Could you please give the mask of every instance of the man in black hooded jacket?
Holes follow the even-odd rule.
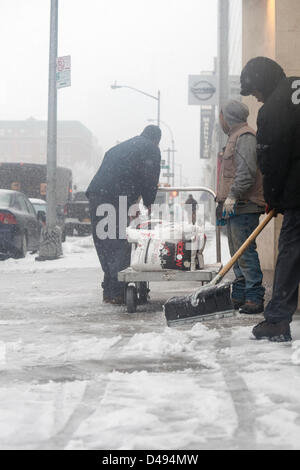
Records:
[[[259,165],[263,175],[264,196],[268,206],[267,210],[274,209],[279,213],[284,213],[284,218],[279,240],[279,252],[275,271],[272,298],[265,310],[265,321],[257,325],[252,332],[257,339],[266,338],[272,341],[291,341],[290,324],[297,308],[300,277],[300,108],[299,91],[300,83],[298,77],[291,77],[287,78],[282,68],[274,61],[265,57],[257,57],[249,61],[244,68],[241,75],[241,94],[245,96],[252,95],[259,101],[264,103],[259,111],[257,121],[257,151]]]
[[[106,152],[101,165],[91,182],[86,192],[87,198],[89,199],[93,238],[98,257],[104,273],[103,288],[103,301],[107,303],[120,304],[124,303],[124,283],[118,281],[118,272],[130,266],[130,257],[131,249],[126,237],[125,229],[129,221],[128,210],[142,198],[144,206],[150,209],[156,197],[160,172],[161,153],[158,146],[161,138],[161,132],[159,127],[150,124],[143,131],[141,135],[132,138],[115,146]],[[109,212],[113,213],[113,218],[108,217]]]

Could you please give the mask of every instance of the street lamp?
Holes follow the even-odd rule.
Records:
[[[154,99],[157,100],[158,107],[157,110],[157,125],[160,126],[160,90],[158,90],[157,96],[152,95],[139,89],[130,86],[124,85],[118,85],[116,81],[115,81],[113,85],[111,85],[112,90],[113,89],[122,88],[128,88],[135,91]]]
[[[171,150],[172,154],[172,165],[173,181],[173,185],[174,187],[175,177],[175,154],[176,150],[175,149],[175,145],[174,136],[172,131],[170,127],[166,122],[161,120],[160,122],[165,126],[166,126],[170,133],[172,146]],[[148,122],[155,122],[155,120],[153,119],[148,119]]]

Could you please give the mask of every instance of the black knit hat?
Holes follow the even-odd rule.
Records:
[[[240,81],[241,83],[241,95],[246,96],[250,95],[256,90],[262,93],[263,97],[266,99],[270,96],[277,86],[280,81],[286,76],[281,66],[270,58],[264,57],[257,57],[252,59],[246,64],[241,73]]]
[[[147,137],[150,140],[154,143],[158,145],[160,141],[161,137],[161,131],[159,127],[155,125],[147,125],[141,134],[141,136]]]

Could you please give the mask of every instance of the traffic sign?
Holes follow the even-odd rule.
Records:
[[[69,55],[67,56],[58,57],[56,63],[56,75],[57,87],[59,90],[59,88],[71,86],[71,56]]]
[[[174,177],[174,173],[165,173],[164,172],[163,177],[172,178]]]
[[[169,169],[170,168],[169,165],[163,165],[162,164],[161,169]]]

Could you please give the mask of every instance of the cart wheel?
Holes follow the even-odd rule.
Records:
[[[144,282],[140,282],[138,285],[138,298],[139,304],[146,304],[148,301],[148,294],[150,290],[148,287],[148,283]]]
[[[137,294],[136,287],[134,286],[128,286],[126,290],[126,300],[127,312],[130,313],[135,313],[137,309]]]

